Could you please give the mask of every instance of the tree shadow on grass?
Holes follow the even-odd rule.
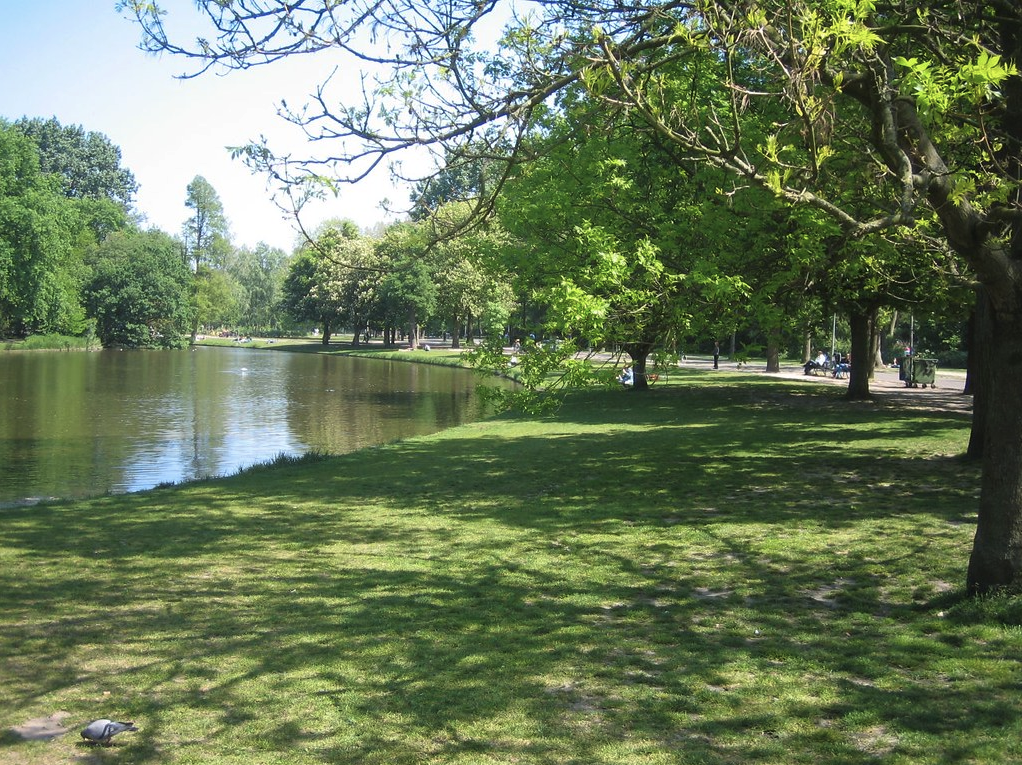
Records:
[[[168,491],[4,512],[3,540],[24,566],[0,572],[0,601],[10,628],[1,639],[6,706],[26,710],[42,700],[96,698],[111,687],[142,722],[145,733],[123,747],[134,762],[172,762],[176,755],[213,758],[258,746],[250,760],[271,762],[282,751],[302,762],[603,762],[667,751],[680,761],[871,762],[888,747],[948,752],[962,759],[983,755],[994,711],[1019,706],[1009,676],[945,683],[948,664],[964,650],[946,643],[926,612],[927,585],[964,565],[945,558],[965,534],[975,490],[975,467],[945,457],[905,456],[890,441],[926,442],[967,426],[957,414],[914,414],[876,425],[874,412],[837,408],[826,394],[810,403],[767,391],[735,412],[735,390],[674,393],[672,401],[629,399],[613,410],[606,395],[579,396],[552,421],[520,421],[488,437],[487,425],[344,457]],[[976,665],[1000,660],[1003,647],[971,645],[964,656]],[[944,724],[948,707],[966,710]]]

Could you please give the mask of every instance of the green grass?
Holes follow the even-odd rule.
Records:
[[[22,340],[6,340],[0,339],[0,350],[93,350],[101,348],[98,341],[95,337],[87,337],[67,336],[56,334],[45,334],[43,335],[32,335]]]
[[[433,348],[429,351],[418,349],[414,351],[394,346],[386,346],[376,343],[353,346],[347,342],[331,343],[325,346],[318,340],[304,338],[298,339],[270,339],[254,338],[251,342],[240,343],[234,340],[219,338],[206,338],[196,344],[201,345],[227,347],[238,347],[343,356],[402,361],[436,365],[464,367],[466,365],[462,356],[464,349]]]
[[[845,403],[838,388],[741,375],[684,371],[644,395],[609,389],[578,393],[552,418],[505,417],[340,457],[291,462],[218,480],[82,502],[0,510],[0,731],[58,711],[68,712],[72,734],[42,743],[0,737],[0,763],[122,762],[127,763],[552,764],[1022,763],[1022,694],[1018,693],[1021,635],[1018,601],[965,602],[960,595],[975,522],[977,467],[961,460],[970,424],[963,414]],[[142,728],[107,750],[90,751],[76,737],[79,725],[99,715],[132,719]]]

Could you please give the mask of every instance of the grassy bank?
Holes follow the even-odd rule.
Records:
[[[80,350],[97,350],[101,347],[98,340],[94,337],[87,337],[69,336],[54,334],[32,335],[24,339],[6,339],[0,338],[0,350],[11,351],[42,350],[59,350],[63,351]]]
[[[24,741],[9,732],[0,741],[0,763],[122,762],[127,763],[577,763],[1001,763],[1022,760],[1018,659],[1022,638],[1009,602],[973,605],[958,599],[974,526],[978,468],[958,459],[969,433],[966,415],[844,403],[837,387],[688,371],[644,395],[608,390],[580,393],[550,420],[507,417],[345,456],[254,471],[228,479],[78,503],[3,510],[0,516],[0,731],[62,711],[72,733],[47,741]],[[124,734],[110,750],[91,751],[78,741],[77,727],[100,715],[135,720],[141,732]]]
[[[221,347],[241,347],[271,350],[286,350],[290,352],[298,352],[411,362],[435,365],[465,367],[462,355],[463,349],[438,348],[409,350],[405,347],[386,346],[376,343],[354,346],[347,342],[331,343],[324,346],[321,340],[303,338],[297,339],[270,339],[256,338],[243,342],[228,339],[214,338],[205,338],[196,344]]]

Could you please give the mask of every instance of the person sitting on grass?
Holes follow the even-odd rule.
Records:
[[[626,366],[616,378],[622,385],[629,386],[633,385],[634,381],[634,376],[632,366]]]

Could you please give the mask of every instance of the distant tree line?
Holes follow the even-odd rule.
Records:
[[[344,220],[323,224],[316,235],[300,249],[285,280],[283,306],[291,317],[318,325],[324,344],[341,328],[352,333],[352,343],[357,345],[370,336],[379,336],[389,345],[404,339],[415,348],[423,334],[448,335],[456,348],[464,336],[502,334],[518,304],[506,271],[494,256],[499,250],[502,233],[488,228],[454,240],[440,240],[432,222],[409,221],[388,226],[377,236],[362,235],[354,221]],[[457,217],[457,206],[451,206],[446,213]]]
[[[22,338],[34,333],[94,337],[104,346],[139,347],[179,347],[202,326],[228,326],[267,331],[279,330],[284,320],[277,302],[289,255],[262,243],[253,250],[233,247],[218,195],[200,175],[186,188],[186,204],[192,212],[179,237],[146,226],[133,205],[137,186],[133,174],[121,165],[121,152],[106,136],[77,126],[62,126],[56,119],[24,118],[14,122],[0,121],[0,336]]]
[[[234,246],[219,194],[205,178],[197,175],[185,190],[185,204],[190,213],[178,237],[147,226],[133,205],[137,185],[131,171],[121,166],[121,151],[104,135],[49,119],[27,119],[0,123],[0,336],[14,339],[40,333],[92,337],[105,347],[179,347],[204,332],[279,334],[319,329],[325,343],[338,331],[350,332],[356,345],[372,334],[392,344],[402,339],[415,346],[425,331],[450,335],[455,345],[474,330],[479,335],[504,327],[516,305],[510,282],[494,256],[500,239],[494,232],[479,232],[473,237],[441,242],[436,221],[407,221],[364,234],[353,220],[339,220],[320,226],[317,233],[290,253],[261,243],[253,249]],[[447,215],[465,214],[450,204]]]

